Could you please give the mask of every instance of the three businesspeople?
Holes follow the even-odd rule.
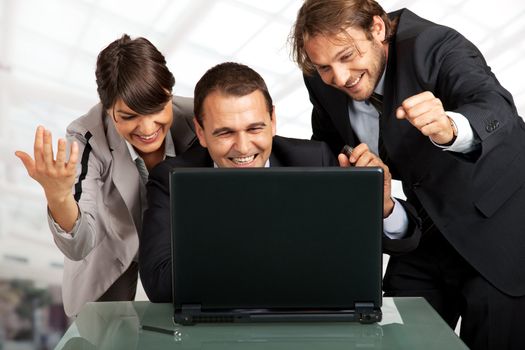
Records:
[[[376,1],[369,0],[306,0],[299,11],[293,30],[292,41],[294,56],[303,72],[313,106],[312,119],[313,139],[326,142],[335,157],[344,145],[357,146],[347,161],[355,164],[360,160],[359,145],[367,144],[367,153],[378,155],[374,161],[386,165],[393,178],[401,181],[409,204],[416,208],[422,223],[421,243],[413,252],[391,258],[384,280],[385,295],[423,295],[452,327],[462,318],[461,336],[468,346],[475,349],[524,347],[517,326],[524,316],[525,274],[521,266],[525,259],[524,222],[519,220],[525,197],[524,123],[518,115],[511,94],[501,86],[476,47],[454,30],[425,20],[406,9],[387,14]],[[94,218],[83,209],[90,205],[115,218],[113,226],[126,225],[137,235],[142,205],[139,165],[135,165],[132,150],[142,152],[137,142],[145,143],[160,136],[162,128],[141,133],[116,127],[122,117],[127,120],[147,120],[158,111],[136,105],[127,93],[120,97],[133,114],[114,115],[122,110],[114,100],[100,107],[106,123],[104,132],[114,126],[128,150],[129,164],[136,176],[134,192],[115,187],[124,202],[131,198],[136,207],[125,214],[125,206],[116,206],[86,194],[93,170],[106,177],[116,170],[117,161],[103,167],[92,158],[100,148],[96,140],[97,133],[86,129],[72,133],[78,140],[65,167],[65,143],[60,141],[55,163],[49,133],[39,128],[35,141],[35,159],[19,153],[30,173],[43,185],[48,201],[51,224],[58,224],[64,232],[54,237],[58,245],[73,250],[72,259],[85,259],[105,234],[99,234],[109,220],[99,220],[87,227],[96,234],[76,235],[71,233],[75,225]],[[120,245],[136,247],[121,258],[112,260],[119,279],[131,266],[137,251],[135,238],[130,238],[134,243]],[[79,201],[71,202],[78,190],[66,185],[56,191],[56,174],[63,174],[70,184],[81,183]],[[173,144],[187,137],[186,149],[193,138],[192,125],[185,119],[190,131],[183,137],[172,136]],[[95,301],[109,290],[115,280],[96,290]],[[90,269],[86,261],[76,264],[81,274]],[[73,213],[62,227],[59,213]],[[82,180],[82,161],[87,148],[86,172]],[[100,92],[107,88],[102,79],[97,79]],[[77,209],[56,211],[57,205]],[[107,145],[109,154],[120,148]],[[81,281],[65,282],[76,288]],[[111,70],[99,70],[102,77]],[[97,276],[109,274],[107,268]],[[178,155],[185,149],[175,147]]]

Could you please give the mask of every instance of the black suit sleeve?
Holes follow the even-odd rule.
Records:
[[[339,166],[338,160],[337,159],[332,152],[327,143],[323,142],[321,142],[321,152],[322,166],[326,167],[327,166],[331,167],[334,166]]]
[[[446,111],[458,112],[467,118],[477,138],[481,142],[484,153],[488,153],[494,148],[498,148],[510,129],[516,125],[514,120],[519,119],[511,94],[501,86],[479,50],[469,41],[456,31],[445,27],[432,27],[434,30],[428,30],[422,33],[416,42],[414,48],[414,67],[423,86],[440,98]],[[505,128],[505,131],[493,132],[500,128]]]
[[[409,222],[406,234],[402,239],[391,239],[383,234],[382,245],[383,243],[383,252],[392,255],[397,255],[414,250],[418,245],[421,238],[421,221],[415,208],[409,203],[400,199],[396,198],[399,203],[404,207]]]
[[[145,291],[149,299],[153,302],[170,302],[172,299],[172,271],[171,248],[170,213],[169,176],[171,167],[170,160],[166,160],[154,168],[150,174],[149,180],[147,186],[148,209],[145,212],[143,218],[143,229],[140,237],[139,254],[139,267],[141,280]]]

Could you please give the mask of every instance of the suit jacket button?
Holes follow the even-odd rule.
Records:
[[[497,129],[499,126],[500,125],[498,120],[492,120],[487,124],[485,129],[487,132],[491,132]]]

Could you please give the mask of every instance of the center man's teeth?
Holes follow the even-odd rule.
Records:
[[[252,161],[255,157],[255,155],[251,155],[253,156],[243,157],[237,157],[231,159],[236,163],[248,163]]]

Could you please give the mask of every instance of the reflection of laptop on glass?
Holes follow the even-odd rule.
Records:
[[[174,170],[171,175],[171,201],[174,321],[183,324],[206,322],[294,321],[347,321],[376,322],[381,319],[381,291],[382,257],[381,251],[383,174],[379,168],[277,168],[242,169],[185,168]]]

